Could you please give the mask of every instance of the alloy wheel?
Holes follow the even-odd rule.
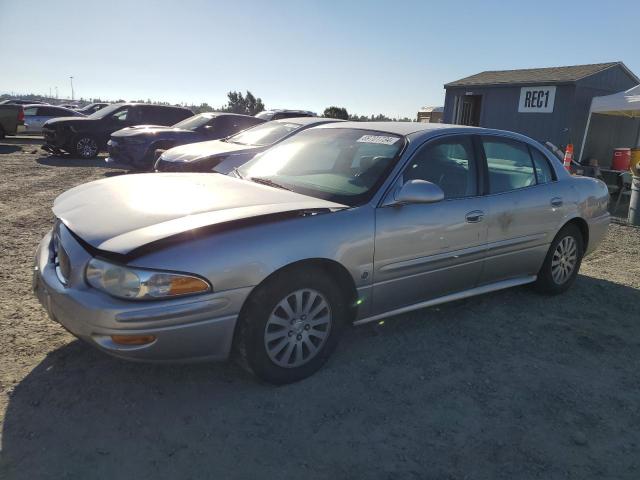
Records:
[[[332,322],[332,315],[328,300],[319,292],[312,289],[300,289],[289,294],[278,302],[272,311],[266,324],[264,334],[264,344],[269,358],[278,366],[288,368],[299,367],[307,363],[319,353],[329,336]]]
[[[571,236],[566,236],[558,244],[553,254],[551,265],[552,278],[556,284],[561,285],[571,278],[577,263],[577,241]]]
[[[97,143],[91,138],[85,137],[80,139],[77,143],[76,149],[79,154],[83,157],[88,158],[92,157],[96,155],[98,150]]]

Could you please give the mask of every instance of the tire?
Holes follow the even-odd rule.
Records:
[[[236,356],[242,365],[264,381],[277,385],[295,382],[310,376],[323,366],[337,345],[349,315],[349,311],[344,298],[336,284],[323,270],[314,267],[287,271],[276,274],[253,292],[240,316],[235,345]]]
[[[99,152],[99,148],[98,143],[92,136],[88,135],[83,135],[78,137],[74,140],[73,147],[73,153],[77,156],[84,159],[88,159],[96,157]]]
[[[4,130],[2,126],[0,124],[0,139],[4,139],[6,135]]]
[[[553,295],[562,293],[571,287],[577,276],[580,267],[584,252],[584,243],[582,235],[579,229],[576,225],[571,224],[562,228],[555,238],[550,247],[544,262],[538,274],[538,277],[534,285],[539,292]]]

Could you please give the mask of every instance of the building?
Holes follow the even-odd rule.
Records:
[[[417,114],[417,121],[424,123],[441,123],[444,109],[444,107],[431,107],[425,106],[420,109]]]
[[[577,158],[587,121],[592,98],[626,90],[640,83],[640,79],[621,62],[502,71],[487,71],[445,84],[446,93],[443,117],[444,123],[471,125],[508,130],[522,133],[542,142],[549,141],[562,148],[569,143],[575,144]],[[597,158],[601,165],[609,165],[613,148],[626,146],[636,138],[637,126],[618,118],[595,115],[592,120],[583,158]]]

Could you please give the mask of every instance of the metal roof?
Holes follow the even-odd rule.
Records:
[[[449,87],[468,86],[487,86],[492,85],[543,83],[551,84],[556,83],[571,83],[590,76],[607,69],[617,66],[621,67],[634,79],[640,83],[640,80],[621,62],[604,63],[556,67],[513,70],[491,71],[486,71],[445,84],[445,88]]]

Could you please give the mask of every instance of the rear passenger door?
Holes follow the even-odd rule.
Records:
[[[548,158],[536,148],[525,143],[501,136],[482,136],[476,138],[484,155],[487,183],[485,187],[488,193],[489,205],[487,255],[480,283],[485,284],[523,276],[535,275],[541,266],[551,242],[565,214],[564,201],[558,193],[556,178]]]

